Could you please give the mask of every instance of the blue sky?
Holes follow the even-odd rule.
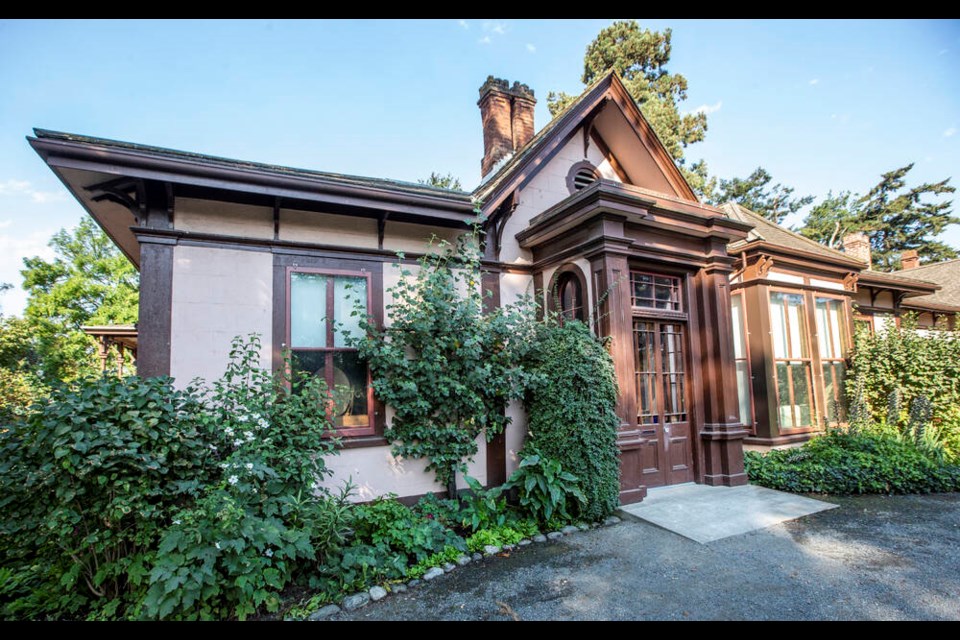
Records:
[[[51,255],[45,243],[58,228],[75,225],[84,213],[24,140],[34,126],[291,166],[414,181],[436,171],[457,174],[469,190],[478,183],[482,145],[477,90],[488,74],[528,83],[538,95],[537,128],[549,121],[545,95],[553,89],[579,94],[584,48],[610,20],[467,20],[397,21],[0,21],[0,281],[21,285],[19,271],[24,255]],[[706,158],[711,172],[723,177],[744,176],[760,164],[799,194],[825,195],[829,190],[865,191],[878,181],[880,173],[916,161],[910,184],[952,177],[960,183],[960,21],[868,21],[640,20],[642,27],[674,29],[671,71],[685,74],[690,84],[684,110],[706,109],[710,115],[706,141],[687,148],[688,159]],[[26,296],[16,290],[0,296],[0,311],[20,313]],[[943,238],[960,248],[960,227],[954,225]]]

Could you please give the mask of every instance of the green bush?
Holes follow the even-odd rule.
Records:
[[[549,459],[538,453],[534,447],[529,446],[524,449],[524,454],[518,468],[511,476],[503,489],[516,489],[520,509],[540,523],[544,524],[555,518],[567,521],[571,519],[570,512],[581,512],[586,502],[586,498],[580,488],[577,477],[564,471],[558,461]]]
[[[847,386],[852,422],[855,429],[876,433],[898,433],[905,437],[924,440],[929,447],[940,449],[950,459],[960,462],[960,350],[960,334],[955,331],[927,331],[923,334],[917,334],[915,317],[909,314],[903,316],[900,328],[889,325],[883,330],[873,333],[862,329],[857,332],[847,379],[853,382]]]
[[[319,405],[324,395],[323,381],[310,375],[291,381],[257,368],[261,345],[256,338],[234,340],[228,372],[207,391],[196,385],[178,391],[169,379],[99,378],[56,389],[23,420],[0,435],[0,545],[4,566],[16,574],[3,588],[3,618],[202,618],[245,617],[261,606],[276,610],[279,591],[323,562],[325,553],[343,543],[350,517],[344,497],[331,497],[316,484],[328,473],[323,457],[334,452],[335,441],[327,436],[331,426]],[[300,390],[296,395],[287,391],[292,381]]]
[[[468,549],[472,552],[482,552],[485,545],[490,545],[502,547],[507,544],[515,544],[527,537],[524,533],[510,526],[499,526],[479,530],[466,539],[466,544]]]
[[[468,476],[464,477],[471,491],[461,494],[461,502],[459,510],[459,519],[461,526],[470,531],[475,531],[485,528],[503,526],[513,515],[508,506],[506,497],[503,495],[505,486],[492,487],[486,490],[478,480]]]
[[[954,491],[960,489],[960,466],[945,463],[940,456],[930,454],[909,441],[892,436],[868,433],[852,434],[839,431],[832,431],[797,448],[771,451],[765,454],[745,452],[746,469],[751,482],[778,490],[842,495],[875,493],[886,494],[919,493]]]
[[[448,546],[464,549],[463,540],[439,521],[423,516],[390,497],[378,499],[371,503],[355,507],[354,531],[356,540],[375,545],[383,543],[393,550],[404,554],[412,565]]]
[[[528,358],[527,366],[533,378],[525,403],[529,418],[528,443],[541,455],[560,463],[563,470],[577,477],[586,502],[575,515],[585,520],[596,521],[610,514],[617,508],[619,500],[619,462],[616,438],[619,421],[615,413],[617,387],[612,360],[603,343],[580,321],[568,321],[561,325],[551,321],[538,326],[538,333]]]

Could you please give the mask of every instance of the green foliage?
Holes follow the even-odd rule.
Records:
[[[521,396],[527,376],[518,362],[527,344],[529,317],[516,306],[500,307],[484,313],[479,248],[481,221],[474,226],[473,233],[462,234],[455,247],[444,242],[420,259],[416,274],[404,267],[399,282],[388,290],[394,300],[387,308],[392,324],[382,329],[369,317],[362,322],[366,335],[347,339],[370,365],[376,395],[396,412],[385,433],[396,456],[427,459],[427,467],[453,496],[455,472],[466,470],[466,464],[477,452],[477,437],[483,433],[488,440],[503,430],[509,420],[502,409],[509,399]],[[364,317],[366,310],[358,308],[353,313]]]
[[[462,190],[462,186],[460,180],[451,173],[443,175],[432,171],[430,175],[426,180],[418,180],[421,184],[453,190]]]
[[[951,224],[960,223],[960,219],[952,214],[952,201],[925,201],[929,196],[938,198],[956,191],[949,183],[949,178],[936,183],[925,183],[908,189],[906,176],[914,165],[910,164],[882,174],[880,182],[860,198],[845,192],[834,198],[830,197],[812,210],[803,223],[802,234],[828,246],[836,246],[846,233],[861,231],[869,235],[874,268],[885,271],[897,270],[902,252],[911,249],[917,250],[922,262],[935,262],[958,257],[957,249],[935,239]]]
[[[915,317],[907,314],[901,318],[901,327],[894,327],[891,322],[881,331],[874,333],[859,329],[855,336],[855,346],[850,358],[848,378],[856,381],[847,387],[851,406],[851,422],[854,430],[897,435],[941,451],[950,459],[960,460],[960,420],[956,419],[960,405],[960,344],[955,331],[928,331],[923,334],[917,333]]]
[[[335,442],[327,436],[331,428],[323,411],[316,411],[325,396],[323,381],[309,375],[292,381],[257,368],[261,344],[256,337],[234,340],[228,372],[208,389],[196,384],[178,391],[167,377],[153,379],[98,377],[56,389],[26,417],[0,436],[0,548],[5,566],[15,572],[14,595],[3,607],[3,617],[180,618],[246,617],[262,606],[275,611],[280,591],[344,543],[350,521],[345,494],[332,498],[316,484],[328,473],[323,457],[334,452]],[[290,393],[290,383],[301,391]]]
[[[38,373],[42,359],[38,342],[29,320],[15,317],[0,317],[0,425],[4,425],[16,418],[25,416],[30,406],[48,393],[48,388]]]
[[[476,532],[466,539],[466,543],[469,550],[474,553],[483,551],[484,546],[489,545],[501,547],[507,544],[511,544],[515,545],[526,537],[524,533],[510,526],[504,525],[481,529]]]
[[[911,442],[886,435],[865,433],[851,434],[836,430],[816,438],[797,449],[774,450],[766,454],[745,452],[746,469],[752,483],[784,491],[823,493],[839,495],[873,493],[891,494],[954,491],[960,489],[960,466],[946,463],[939,457],[928,453]]]
[[[577,477],[586,502],[574,516],[590,521],[599,520],[613,512],[619,504],[619,462],[616,438],[619,421],[614,410],[618,393],[612,360],[603,343],[582,322],[570,321],[561,325],[553,319],[538,326],[534,343],[536,347],[528,354],[527,367],[534,379],[524,401],[529,418],[528,447],[534,447],[538,454],[560,464],[563,470]]]
[[[684,76],[667,71],[666,67],[670,61],[672,32],[669,28],[661,32],[641,28],[635,20],[615,22],[602,30],[588,46],[584,59],[583,83],[588,85],[612,68],[622,77],[625,86],[667,150],[675,158],[682,161],[684,147],[703,140],[707,129],[707,117],[703,111],[681,114],[679,104],[687,99],[687,81]],[[547,99],[551,115],[556,116],[576,98],[561,92],[550,92]]]
[[[453,528],[461,526],[461,505],[456,499],[442,499],[432,493],[429,493],[421,497],[413,508],[416,513],[426,518],[435,520],[449,528]]]
[[[464,553],[464,549],[459,547],[447,546],[440,552],[430,555],[408,569],[406,573],[406,578],[421,578],[430,568],[437,567],[441,567],[448,563],[455,563]]]
[[[562,520],[572,520],[571,513],[579,513],[583,511],[587,501],[575,476],[563,470],[560,461],[550,459],[540,454],[532,447],[526,447],[518,468],[511,476],[503,489],[517,489],[520,509],[541,523],[546,523],[555,517]]]
[[[506,486],[484,489],[480,482],[469,476],[464,476],[471,492],[462,495],[459,515],[462,526],[472,531],[484,528],[503,526],[510,517],[508,510],[506,497],[502,494]]]
[[[746,178],[720,179],[717,191],[708,194],[707,200],[720,204],[731,201],[736,202],[748,209],[778,224],[788,215],[795,213],[801,208],[813,202],[814,196],[793,197],[794,189],[778,183],[769,187],[772,177],[763,167],[759,167]]]
[[[438,520],[421,515],[392,498],[380,498],[371,503],[356,507],[354,528],[356,539],[376,545],[382,543],[394,550],[403,553],[414,563],[418,562],[447,546],[463,548],[463,540]]]
[[[139,277],[135,268],[91,218],[85,216],[74,230],[60,230],[51,239],[49,245],[55,252],[55,258],[50,262],[38,257],[24,258],[24,288],[29,294],[25,314],[41,355],[39,375],[48,385],[60,380],[67,381],[98,373],[93,341],[80,330],[81,325],[134,323],[137,319]]]

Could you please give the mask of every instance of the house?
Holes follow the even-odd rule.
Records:
[[[718,208],[700,203],[615,73],[603,75],[538,133],[534,125],[535,94],[526,85],[490,78],[480,87],[479,103],[484,145],[480,185],[471,193],[389,180],[275,166],[38,129],[28,142],[141,272],[140,317],[135,344],[140,376],[172,375],[181,385],[198,376],[213,380],[223,372],[232,336],[256,332],[264,336],[261,365],[279,367],[282,348],[291,348],[305,367],[332,382],[356,388],[353,401],[336,420],[344,450],[330,461],[336,483],[351,477],[363,499],[390,492],[409,497],[442,490],[420,460],[396,460],[382,434],[392,412],[372,395],[367,369],[331,330],[330,318],[343,322],[358,290],[378,323],[388,323],[389,288],[400,276],[398,263],[411,263],[429,249],[432,234],[453,241],[473,218],[477,200],[486,219],[483,286],[495,304],[506,304],[531,291],[546,305],[591,322],[598,333],[608,337],[620,387],[618,406],[623,503],[642,500],[648,488],[686,482],[733,486],[744,484],[743,443],[770,446],[807,437],[823,425],[814,418],[839,392],[861,260],[805,241],[739,207]],[[481,447],[468,472],[488,485],[501,483],[516,468],[527,422],[521,406],[514,402],[506,408],[513,421],[504,434]],[[803,315],[814,327],[817,310],[840,339],[827,350],[804,352],[795,319]],[[930,295],[938,285],[882,281],[885,274],[874,276],[877,294]],[[767,345],[773,320],[786,327]],[[829,370],[831,387],[819,388]]]

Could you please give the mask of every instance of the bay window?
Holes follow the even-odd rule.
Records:
[[[809,335],[806,320],[806,308],[804,294],[780,291],[770,291],[771,334],[774,356],[774,375],[777,397],[779,424],[781,429],[809,428],[815,426],[815,416],[812,383]]]

